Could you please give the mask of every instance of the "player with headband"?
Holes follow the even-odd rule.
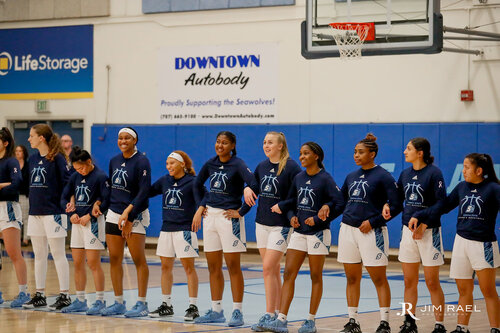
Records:
[[[174,312],[171,296],[173,281],[173,265],[176,257],[180,259],[187,277],[189,300],[189,306],[185,312],[184,320],[192,321],[200,315],[197,307],[198,285],[198,278],[194,263],[198,255],[198,240],[193,225],[193,218],[198,209],[200,216],[204,208],[198,207],[202,198],[195,197],[193,189],[193,183],[195,179],[195,172],[190,158],[185,152],[178,150],[171,153],[166,160],[166,167],[168,174],[161,177],[151,186],[150,197],[162,194],[162,218],[163,222],[157,246],[157,254],[161,259],[161,272],[162,304],[154,311],[150,313],[150,317],[159,317],[172,316]]]
[[[145,241],[146,229],[150,223],[150,219],[148,207],[148,197],[151,184],[151,170],[148,158],[136,148],[138,140],[137,132],[132,127],[125,127],[119,130],[117,143],[121,153],[112,158],[109,164],[110,190],[110,203],[106,218],[106,242],[109,249],[111,278],[115,295],[115,303],[100,311],[103,316],[118,315],[123,314],[127,317],[140,317],[147,316],[149,312],[146,299],[149,270],[145,255]],[[127,244],[136,268],[138,285],[138,299],[135,305],[127,312],[123,294],[123,269],[122,264],[125,242]],[[95,215],[100,215],[101,211],[97,210]]]

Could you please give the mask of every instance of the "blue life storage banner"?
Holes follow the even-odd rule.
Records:
[[[68,26],[41,28],[11,29],[0,29],[0,99],[33,99],[76,98],[93,98],[93,25],[82,25],[80,26]]]

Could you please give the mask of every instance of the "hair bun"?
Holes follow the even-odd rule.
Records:
[[[79,155],[81,153],[82,149],[78,146],[74,146],[73,148],[72,146],[72,151],[75,155]]]
[[[365,138],[364,140],[369,141],[376,142],[377,138],[373,133],[368,133]]]

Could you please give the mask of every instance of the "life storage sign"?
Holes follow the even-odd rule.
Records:
[[[270,123],[277,122],[277,110],[278,98],[277,94],[278,76],[278,45],[274,43],[263,43],[259,44],[179,47],[166,47],[159,50],[159,122],[164,123]]]
[[[84,25],[82,26],[74,26],[16,29],[0,29],[0,99],[36,99],[93,98],[93,25]]]

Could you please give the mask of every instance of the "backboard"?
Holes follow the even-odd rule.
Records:
[[[440,12],[440,0],[306,0],[306,21],[302,22],[301,28],[302,40],[302,55],[308,59],[314,59],[339,56],[339,51],[332,34],[330,23],[357,22],[369,22],[375,24],[375,40],[366,40],[362,46],[362,56],[406,54],[422,53],[429,54],[441,52],[443,44],[443,24]]]

